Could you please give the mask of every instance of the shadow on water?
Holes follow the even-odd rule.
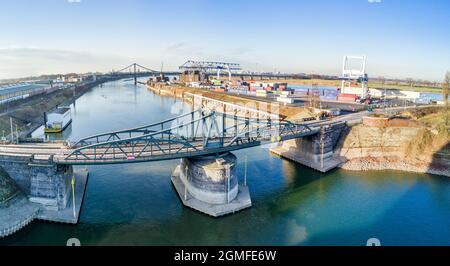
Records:
[[[428,175],[424,174],[418,179],[412,182],[408,189],[400,193],[396,197],[389,201],[381,200],[384,205],[381,211],[374,208],[365,214],[367,216],[373,216],[376,218],[370,220],[363,226],[349,228],[341,227],[319,233],[309,238],[307,242],[308,245],[364,245],[369,238],[377,238],[381,240],[382,245],[446,245],[450,245],[450,228],[448,225],[448,217],[450,217],[450,208],[448,204],[450,192],[450,180],[446,177]],[[360,219],[365,219],[363,216],[355,218]],[[410,179],[406,177],[404,179]]]
[[[449,139],[446,144],[443,145],[441,149],[434,154],[433,155],[433,159],[430,165],[430,168],[433,169],[444,170],[448,170],[448,169],[450,165],[450,133],[446,134],[448,135]]]

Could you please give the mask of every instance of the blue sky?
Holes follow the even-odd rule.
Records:
[[[0,0],[0,78],[16,77],[49,73],[104,71],[120,68],[134,62],[156,69],[164,62],[165,69],[174,69],[188,59],[207,60],[222,60],[241,63],[246,70],[340,74],[343,55],[366,55],[369,76],[407,77],[434,80],[441,80],[450,66],[450,1],[426,0],[421,1],[383,0],[277,0],[208,0],[166,0],[162,1],[142,0]]]

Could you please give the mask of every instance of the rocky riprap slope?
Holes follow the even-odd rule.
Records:
[[[443,141],[435,142],[441,137],[438,132],[433,132],[422,126],[412,123],[393,123],[380,127],[370,126],[362,124],[349,128],[341,139],[336,153],[348,160],[340,166],[344,169],[357,171],[374,170],[396,170],[436,174],[446,176],[450,176],[450,159],[448,155],[445,151],[445,146],[448,141]]]
[[[27,197],[23,194],[15,183],[4,170],[0,167],[0,238],[8,236],[23,228],[24,227],[34,220],[39,210],[38,206],[30,202]]]

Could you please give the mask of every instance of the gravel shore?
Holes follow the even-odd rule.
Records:
[[[450,169],[443,167],[433,167],[426,163],[412,163],[391,158],[385,158],[366,157],[362,158],[355,158],[348,161],[343,164],[339,167],[346,170],[357,171],[382,170],[396,170],[409,172],[426,173],[445,176],[450,177]]]

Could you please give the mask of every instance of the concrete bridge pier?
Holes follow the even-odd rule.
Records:
[[[203,156],[199,157],[183,158],[175,170],[172,176],[172,182],[178,194],[184,205],[196,210],[214,217],[217,217],[236,212],[246,208],[251,207],[251,200],[247,186],[239,184],[235,169],[237,157],[233,154],[228,152],[214,156]]]

